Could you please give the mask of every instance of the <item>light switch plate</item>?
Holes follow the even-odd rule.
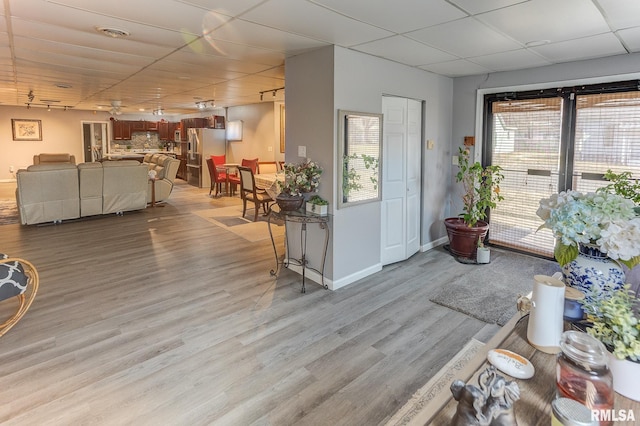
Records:
[[[458,159],[459,160],[458,156],[453,156],[452,159],[452,165],[456,165],[456,167],[459,163]]]
[[[307,156],[306,151],[306,146],[298,146],[298,156],[301,157],[305,157]]]
[[[427,149],[430,150],[434,149],[434,146],[435,144],[433,140],[427,140]]]

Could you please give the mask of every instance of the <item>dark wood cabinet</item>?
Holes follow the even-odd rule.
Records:
[[[170,123],[168,122],[159,122],[157,127],[159,140],[164,141],[172,141],[173,139],[173,132],[170,132],[169,127],[170,129]]]
[[[159,131],[159,122],[153,121],[146,121],[145,124],[145,130],[148,131]]]
[[[130,123],[131,131],[134,132],[146,131],[146,122],[144,121],[131,121]]]
[[[113,136],[114,140],[131,140],[131,129],[129,121],[116,121],[111,122],[113,123]]]

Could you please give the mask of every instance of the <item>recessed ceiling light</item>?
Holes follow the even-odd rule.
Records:
[[[95,26],[96,30],[101,33],[107,36],[114,38],[126,37],[130,35],[130,32],[125,30],[116,28],[109,27]]]

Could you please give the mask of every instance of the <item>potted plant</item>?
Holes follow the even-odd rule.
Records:
[[[306,204],[306,211],[320,215],[327,215],[328,211],[328,202],[318,195],[313,195]]]
[[[609,366],[612,372],[614,390],[620,394],[636,401],[640,401],[640,351],[640,302],[627,284],[621,289],[612,291],[611,297],[582,302],[584,310],[591,325],[586,331],[605,345],[610,353]]]
[[[485,220],[489,208],[495,208],[498,202],[504,199],[500,192],[499,186],[504,177],[500,166],[494,165],[483,167],[480,162],[470,163],[469,158],[470,153],[468,149],[459,147],[458,165],[459,169],[456,175],[456,182],[462,183],[463,189],[463,212],[460,216],[444,219],[450,243],[450,251],[456,257],[466,259],[475,259],[477,254],[477,243],[479,239],[484,240],[489,226]]]
[[[321,174],[323,170],[317,163],[311,161],[307,161],[299,164],[289,163],[284,163],[283,168],[284,176],[282,180],[278,180],[278,185],[280,192],[276,198],[276,202],[283,211],[300,209],[304,202],[304,193],[314,192],[318,189]]]

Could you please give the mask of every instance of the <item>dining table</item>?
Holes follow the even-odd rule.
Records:
[[[225,189],[227,196],[231,196],[230,187],[230,182],[229,177],[231,172],[236,173],[234,174],[238,175],[238,167],[241,165],[238,163],[225,163],[220,166],[217,168],[223,170],[226,176]]]
[[[255,184],[258,189],[264,189],[271,198],[275,200],[277,196],[281,191],[278,182],[284,182],[284,173],[279,172],[277,173],[263,173],[254,175]]]

